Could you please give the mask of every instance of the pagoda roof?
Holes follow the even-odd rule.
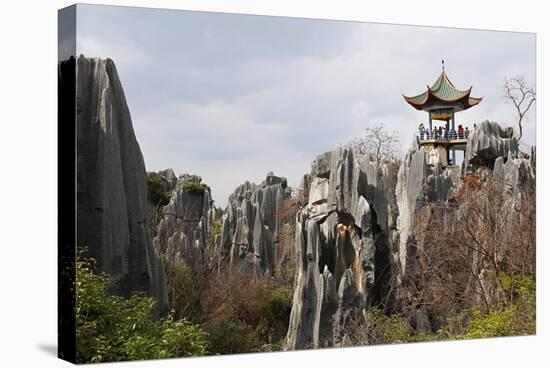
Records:
[[[403,95],[405,101],[418,110],[423,110],[427,107],[432,105],[438,102],[444,105],[455,105],[461,108],[459,110],[465,110],[478,104],[483,99],[481,98],[470,97],[470,94],[472,87],[466,90],[460,90],[455,87],[446,74],[444,70],[442,72],[434,83],[430,86],[428,85],[426,91],[416,96],[407,96]]]

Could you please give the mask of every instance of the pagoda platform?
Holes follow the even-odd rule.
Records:
[[[430,144],[435,145],[439,145],[460,150],[464,150],[466,149],[466,145],[468,140],[466,138],[458,139],[420,139],[419,137],[419,143],[422,145]]]

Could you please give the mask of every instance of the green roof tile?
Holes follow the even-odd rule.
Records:
[[[466,98],[467,105],[465,109],[478,104],[481,100],[481,98],[474,98],[469,96],[471,89],[465,90],[458,90],[450,80],[444,71],[443,71],[432,85],[424,92],[415,96],[403,96],[407,102],[417,109],[421,109],[428,101],[437,100],[445,102],[451,102],[460,101]]]

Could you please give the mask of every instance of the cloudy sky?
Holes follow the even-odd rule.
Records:
[[[427,84],[431,85],[441,71],[441,59],[445,59],[446,73],[458,88],[466,89],[473,85],[472,96],[484,98],[480,105],[457,115],[457,122],[468,125],[488,119],[511,125],[515,118],[512,106],[502,99],[502,86],[505,76],[524,75],[530,84],[535,82],[535,34],[452,29],[290,18],[163,10],[90,5],[79,5],[77,12],[77,53],[92,57],[112,58],[115,62],[124,87],[135,130],[148,170],[153,171],[171,167],[179,174],[188,172],[200,175],[211,186],[217,205],[225,205],[230,192],[245,180],[261,183],[268,171],[287,177],[290,185],[297,186],[315,156],[362,133],[369,124],[382,123],[390,130],[399,131],[402,153],[408,147],[420,121],[426,121],[427,114],[415,110],[403,101],[401,94],[411,95],[423,92]],[[524,148],[535,143],[535,116],[533,112],[525,126]]]

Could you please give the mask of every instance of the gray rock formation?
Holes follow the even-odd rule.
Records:
[[[484,121],[470,134],[466,148],[463,166],[463,175],[472,171],[474,167],[487,167],[491,168],[496,158],[501,157],[507,158],[510,153],[513,158],[517,158],[519,150],[517,141],[513,134],[512,128],[503,129],[499,124],[494,122]]]
[[[113,282],[112,290],[119,295],[128,297],[134,292],[145,292],[157,298],[160,312],[164,312],[168,306],[163,265],[153,247],[148,227],[148,208],[145,165],[140,148],[135,136],[130,115],[121,84],[113,60],[93,59],[80,56],[77,62],[77,236],[78,244],[87,248],[90,256],[96,259],[98,269],[109,274]]]
[[[173,170],[174,169],[169,168],[167,169],[156,172],[147,172],[148,176],[152,177],[156,177],[160,178],[163,186],[163,188],[162,188],[164,192],[168,192],[174,189],[178,181],[178,179],[175,174]]]
[[[526,187],[534,186],[535,176],[532,157],[520,157],[517,142],[510,129],[503,129],[496,123],[485,121],[472,132],[468,140],[465,152],[465,159],[460,171],[455,167],[447,167],[443,170],[440,165],[427,165],[424,149],[415,142],[407,154],[399,170],[396,192],[398,214],[397,224],[399,239],[397,253],[399,268],[397,288],[414,273],[417,238],[415,227],[420,208],[427,204],[438,204],[436,216],[446,216],[455,193],[460,187],[465,176],[475,174],[484,185],[495,185],[508,193],[506,203],[502,204],[502,208],[498,208],[500,221],[504,224],[503,229],[512,229],[515,213],[513,209],[517,207]],[[417,330],[426,330],[429,325],[429,320],[423,311],[417,309]],[[482,273],[481,264],[473,266]],[[406,296],[403,296],[402,304],[406,303]],[[501,254],[505,253],[506,249],[501,249]]]
[[[286,349],[296,349],[345,345],[347,331],[351,321],[363,315],[366,308],[381,304],[387,312],[410,310],[417,332],[430,331],[432,327],[428,310],[417,301],[411,300],[402,286],[405,281],[413,282],[417,246],[416,221],[425,204],[436,204],[440,215],[445,214],[462,182],[462,175],[473,172],[484,173],[484,179],[502,185],[502,191],[510,191],[508,208],[512,209],[521,199],[522,188],[534,184],[534,154],[518,157],[517,143],[509,131],[501,129],[496,123],[485,122],[470,136],[466,150],[466,162],[462,169],[429,159],[430,155],[415,141],[402,162],[377,165],[370,157],[354,158],[354,151],[341,147],[318,156],[312,164],[311,173],[304,175],[302,182],[303,192],[299,200],[303,207],[296,217],[295,249],[297,264],[293,302],[286,344]],[[506,210],[499,209],[505,218]]]
[[[276,251],[277,233],[281,225],[278,216],[279,209],[284,199],[290,197],[290,190],[287,186],[286,179],[269,173],[264,181],[259,186],[248,181],[236,188],[229,198],[228,204],[222,219],[221,235],[217,241],[217,253],[220,267],[229,264],[250,272],[256,272],[269,275],[273,272],[277,259]]]
[[[444,169],[439,165],[432,166],[427,164],[425,150],[415,140],[406,155],[399,169],[395,193],[398,213],[397,222],[398,235],[399,239],[396,255],[398,260],[400,272],[398,278],[400,282],[407,273],[407,260],[413,255],[416,242],[414,234],[415,221],[418,209],[426,202],[435,202],[446,203],[452,196],[459,185],[459,169],[451,166]]]
[[[385,261],[389,252],[387,240],[395,219],[393,190],[394,180],[390,179],[389,168],[385,165],[380,167],[368,159],[357,161],[351,149],[341,147],[318,156],[312,164],[311,174],[304,177],[304,190],[308,190],[308,203],[296,216],[295,250],[297,262],[295,280],[295,289],[286,345],[287,349],[317,348],[337,345],[344,339],[348,325],[364,308],[372,304],[377,295],[375,284],[377,257]]]
[[[209,188],[203,184],[200,176],[186,174],[179,177],[173,191],[169,202],[162,210],[161,219],[157,227],[157,233],[154,240],[154,245],[157,251],[172,259],[184,261],[193,268],[205,266],[208,262],[210,250],[210,236],[214,213],[213,204]]]

